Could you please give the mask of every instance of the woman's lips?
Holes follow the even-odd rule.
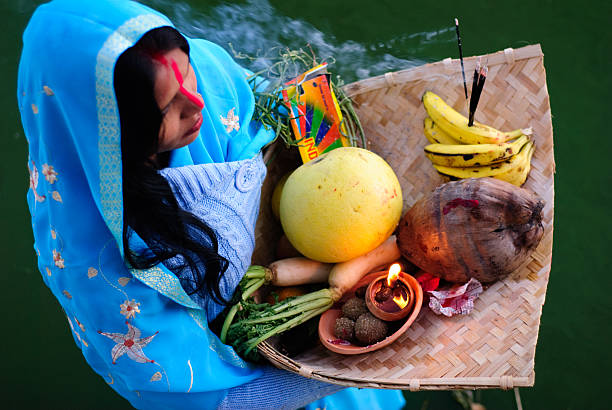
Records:
[[[194,125],[185,133],[185,137],[190,135],[199,130],[202,124],[203,120],[202,115],[200,114]]]

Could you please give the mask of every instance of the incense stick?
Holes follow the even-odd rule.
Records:
[[[485,66],[480,68],[478,75],[478,80],[476,86],[476,90],[472,94],[470,98],[470,108],[468,126],[473,126],[475,112],[485,83],[488,72],[488,68],[485,64]]]
[[[469,116],[468,126],[471,126],[473,123],[473,113],[475,110],[475,95],[477,94],[479,79],[479,75],[481,67],[481,60],[479,57],[474,70],[472,86],[470,97],[469,106],[468,112]]]
[[[459,23],[457,18],[455,18],[456,32],[459,51],[460,60],[461,64],[463,80],[464,89],[466,101],[468,100],[468,95],[464,65],[462,51],[462,45],[460,33],[459,28]]]

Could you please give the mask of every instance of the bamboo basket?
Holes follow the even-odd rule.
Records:
[[[554,172],[553,138],[551,116],[541,45],[531,45],[518,49],[508,49],[481,57],[488,63],[489,71],[475,120],[503,130],[532,127],[536,146],[529,178],[523,187],[540,195],[547,202],[543,212],[545,232],[543,238],[526,263],[507,278],[490,285],[476,301],[474,311],[469,315],[449,318],[435,315],[426,305],[406,333],[389,346],[374,352],[352,356],[336,354],[319,345],[293,358],[282,355],[269,341],[259,344],[260,353],[276,366],[310,378],[341,385],[361,387],[416,390],[431,390],[497,388],[507,389],[535,384],[534,361],[540,320],[551,266],[553,232]],[[404,203],[403,213],[425,194],[444,182],[423,153],[423,147],[428,143],[423,134],[423,120],[427,116],[420,99],[425,90],[432,90],[463,114],[467,114],[459,60],[449,58],[439,62],[363,80],[345,86],[345,91],[352,97],[367,137],[367,148],[384,157],[397,174],[402,187]],[[262,193],[262,204],[256,232],[256,249],[252,263],[266,264],[274,260],[274,245],[283,232],[270,211],[269,200],[276,182],[289,169],[298,165],[299,159],[295,153],[285,149],[280,145],[269,151],[267,157],[276,156],[269,167]],[[470,79],[478,56],[464,59],[466,75]]]

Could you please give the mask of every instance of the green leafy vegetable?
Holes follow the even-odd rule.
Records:
[[[232,44],[229,44],[235,58],[252,62],[259,60],[267,62],[267,67],[249,76],[249,80],[255,96],[255,108],[253,120],[262,123],[266,129],[275,129],[276,138],[280,137],[288,146],[299,146],[301,140],[296,140],[291,129],[287,112],[281,93],[286,83],[302,73],[325,61],[318,61],[309,45],[310,53],[301,49],[295,50],[279,47],[273,48],[263,55],[251,56],[234,50]],[[347,132],[346,136],[353,146],[366,147],[365,134],[351,100],[342,90],[343,82],[340,77],[336,75],[336,80],[330,79],[331,88],[336,96]],[[329,65],[334,63],[330,60]]]

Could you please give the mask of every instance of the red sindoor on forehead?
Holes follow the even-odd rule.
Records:
[[[155,60],[166,66],[169,66],[173,71],[176,79],[180,86],[179,91],[184,95],[192,102],[196,105],[201,109],[204,107],[203,101],[197,97],[192,93],[183,87],[184,80],[176,62],[172,58],[169,64],[168,61],[163,55],[157,55],[152,57]]]

